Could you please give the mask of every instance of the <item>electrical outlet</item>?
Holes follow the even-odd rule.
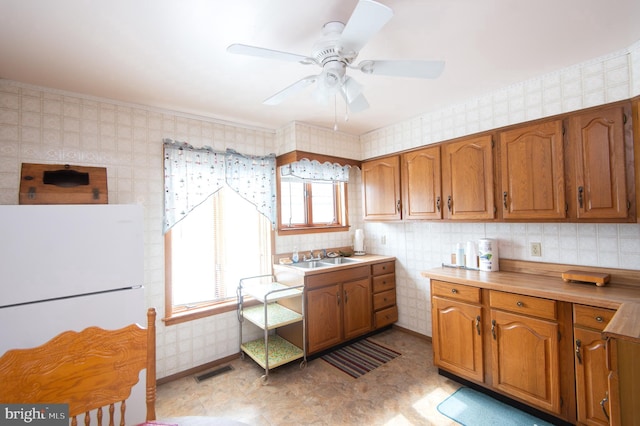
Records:
[[[386,245],[386,235],[382,235],[381,238],[381,243],[382,245]]]
[[[542,256],[541,251],[541,243],[539,242],[534,242],[530,243],[530,252],[531,256],[536,257],[540,257]]]

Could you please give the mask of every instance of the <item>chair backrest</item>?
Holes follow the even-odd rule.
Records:
[[[0,403],[27,403],[31,404],[50,403],[69,404],[69,415],[74,426],[78,423],[76,417],[85,413],[85,425],[89,418],[89,412],[94,411],[100,425],[104,414],[103,407],[107,407],[110,425],[115,424],[116,410],[120,418],[119,425],[125,425],[126,400],[129,396],[132,388],[139,380],[140,371],[146,368],[146,420],[155,420],[156,379],[155,308],[150,308],[147,313],[147,328],[132,324],[117,330],[106,330],[96,327],[90,327],[80,332],[65,331],[44,344],[34,348],[9,350],[0,359]]]

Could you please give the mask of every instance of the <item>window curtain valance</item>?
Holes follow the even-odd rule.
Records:
[[[303,159],[281,166],[280,168],[282,176],[294,176],[303,179],[348,182],[351,165],[343,165],[328,162],[322,163],[316,160]]]
[[[164,139],[164,180],[165,184],[163,230],[164,234],[181,220],[193,209],[219,190],[226,184],[244,198],[255,206],[259,212],[265,216],[275,225],[276,221],[276,195],[275,182],[276,164],[275,155],[263,156],[242,155],[230,149],[225,152],[218,152],[209,147],[196,148],[186,143],[176,142],[170,139]]]

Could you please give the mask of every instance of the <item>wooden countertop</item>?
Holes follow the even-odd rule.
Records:
[[[308,276],[357,267],[388,261],[394,261],[396,257],[389,256],[370,254],[349,257],[349,259],[353,259],[357,261],[344,264],[323,266],[324,267],[312,268],[308,269],[295,267],[295,264],[288,265],[286,264],[274,264],[274,270],[285,270],[294,272],[299,275]]]
[[[541,264],[540,270],[530,266],[535,262],[526,262],[527,267],[522,267],[525,262],[505,260],[501,259],[499,272],[490,272],[444,267],[435,268],[421,273],[424,277],[482,288],[526,295],[618,310],[603,332],[604,336],[634,341],[640,344],[640,271],[619,271],[623,274],[612,273],[612,282],[602,287],[591,284],[568,282],[562,281],[559,270],[580,269],[601,272],[603,268],[578,267],[569,265]],[[634,278],[639,279],[634,283]],[[616,270],[605,270],[611,272]]]

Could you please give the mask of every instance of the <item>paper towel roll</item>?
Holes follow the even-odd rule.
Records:
[[[479,269],[482,271],[499,271],[498,241],[491,239],[482,239],[478,241]]]
[[[356,229],[355,231],[354,244],[354,253],[357,254],[361,254],[359,255],[365,254],[364,243],[364,234],[362,229]]]

